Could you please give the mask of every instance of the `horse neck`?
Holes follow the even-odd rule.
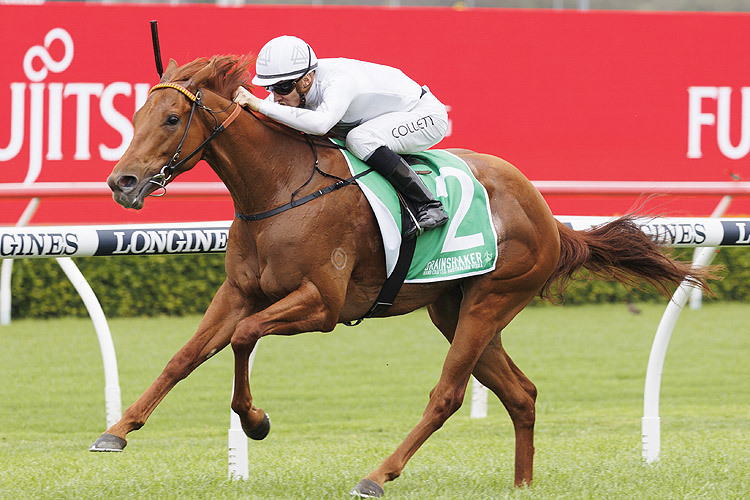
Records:
[[[234,202],[235,210],[240,213],[249,214],[261,212],[289,202],[292,192],[304,184],[311,174],[315,159],[311,147],[300,136],[290,134],[274,124],[269,124],[243,110],[238,117],[212,142],[204,157],[229,190]],[[223,109],[229,103],[214,95],[215,104],[207,100],[206,105],[215,109]],[[214,125],[213,119],[206,113],[206,126],[209,131]],[[230,108],[229,112],[222,115],[219,119],[224,119],[234,109]]]

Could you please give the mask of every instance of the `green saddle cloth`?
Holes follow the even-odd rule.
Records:
[[[422,153],[408,155],[409,162],[427,187],[442,203],[450,218],[446,225],[425,232],[418,237],[414,256],[405,282],[428,282],[448,280],[486,273],[495,269],[497,257],[497,235],[491,221],[487,192],[474,176],[465,162],[453,154],[443,150],[430,150]],[[375,171],[357,179],[377,218],[386,251],[386,273],[390,275],[397,260],[401,239],[401,206],[395,190],[387,180]],[[366,164],[348,152],[343,151],[353,176],[370,168]]]

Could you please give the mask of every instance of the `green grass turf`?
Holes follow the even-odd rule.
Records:
[[[105,428],[102,363],[93,327],[88,320],[17,321],[0,331],[0,498],[69,499],[91,498],[186,499],[345,499],[354,484],[382,461],[420,419],[448,347],[423,310],[404,317],[369,321],[356,328],[338,327],[333,333],[262,339],[251,380],[255,402],[271,414],[272,432],[263,442],[250,442],[250,480],[227,480],[227,436],[232,370],[231,348],[217,355],[176,387],[158,407],[144,428],[129,434],[129,445],[122,454],[89,453],[87,448]],[[684,310],[670,344],[661,386],[662,454],[660,462],[646,466],[641,459],[640,427],[645,369],[652,340],[664,306],[642,304],[639,316],[629,313],[624,305],[528,308],[509,326],[504,335],[507,351],[538,387],[535,478],[532,488],[512,488],[513,432],[506,412],[492,396],[487,419],[469,419],[469,400],[414,456],[399,479],[385,485],[387,499],[740,499],[750,497],[750,335],[747,327],[750,305],[710,304],[699,311]],[[123,409],[143,392],[178,348],[192,335],[199,317],[110,320],[118,360]]]

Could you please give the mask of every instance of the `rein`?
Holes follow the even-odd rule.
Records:
[[[154,86],[149,93],[159,89],[171,88],[180,92],[193,103],[187,125],[176,151],[167,164],[157,173],[149,181],[163,190],[160,194],[151,194],[150,196],[162,196],[166,194],[166,183],[172,178],[174,171],[206,147],[215,137],[229,126],[241,112],[242,108],[239,104],[228,118],[220,125],[214,111],[202,103],[202,90],[198,89],[197,93],[194,94],[184,87],[173,83],[161,83]],[[256,221],[268,218],[307,203],[317,198],[346,186],[355,184],[357,179],[373,171],[369,169],[347,179],[343,179],[320,170],[318,154],[316,141],[304,135],[305,139],[313,150],[315,161],[311,175],[305,183],[292,193],[290,202],[286,204],[261,213],[247,215],[235,212],[235,217],[245,221]],[[190,128],[196,107],[200,108],[208,112],[214,119],[216,124],[212,132],[196,149],[183,159],[179,160],[181,150]],[[316,172],[326,177],[336,178],[337,182],[296,200],[295,195],[312,180]],[[320,144],[325,147],[340,148],[340,146],[333,144]],[[258,116],[250,112],[253,117],[268,127]],[[233,102],[220,112],[224,112],[235,103]]]
[[[301,134],[308,143],[313,151],[314,157],[314,165],[311,173],[306,182],[292,193],[290,202],[267,211],[255,214],[242,214],[235,211],[235,217],[245,221],[256,221],[268,218],[297,207],[307,203],[315,199],[344,187],[355,184],[357,179],[372,172],[372,167],[358,174],[347,179],[343,179],[331,174],[325,172],[319,168],[319,160],[317,146],[319,144],[324,147],[342,149],[342,147],[335,144],[320,143],[306,134]],[[316,172],[326,177],[337,179],[339,181],[298,199],[294,198],[300,190],[310,183]],[[262,120],[251,111],[249,111],[251,115],[265,126],[270,126]]]
[[[373,171],[369,169],[347,179],[343,179],[326,187],[298,199],[294,199],[294,193],[291,201],[286,204],[264,212],[248,215],[235,212],[235,217],[245,221],[256,221],[268,218],[307,203],[317,198],[349,185],[355,184],[357,179]],[[316,168],[317,171],[323,173],[323,172]]]

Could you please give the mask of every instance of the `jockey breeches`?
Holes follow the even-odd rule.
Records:
[[[421,98],[416,106],[409,111],[387,113],[367,121],[349,131],[346,137],[346,146],[355,156],[366,161],[372,153],[381,146],[385,146],[398,154],[405,154],[423,151],[433,146],[442,140],[448,131],[448,121],[446,107],[428,90]]]

